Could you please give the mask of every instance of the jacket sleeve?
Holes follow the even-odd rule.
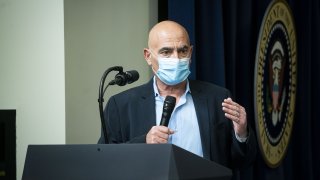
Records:
[[[240,142],[236,139],[234,131],[232,133],[232,144],[231,153],[232,161],[231,165],[236,168],[241,168],[246,167],[253,163],[254,160],[256,155],[256,140],[255,135],[252,128],[250,126],[248,122],[248,137],[246,141],[247,142]]]
[[[106,126],[107,134],[108,139],[110,144],[129,143],[145,143],[146,141],[146,134],[143,134],[130,139],[127,138],[127,132],[126,128],[129,128],[124,120],[126,115],[122,113],[119,111],[119,107],[116,100],[115,101],[115,97],[111,97],[108,102],[104,111],[104,118]],[[99,139],[98,143],[101,144],[105,143],[103,132],[103,130],[101,127],[101,135]]]

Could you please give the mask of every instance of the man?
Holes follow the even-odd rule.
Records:
[[[155,75],[147,84],[127,90],[110,98],[105,110],[105,116],[109,141],[111,143],[145,143],[149,144],[162,143],[172,143],[193,153],[231,168],[236,167],[240,167],[251,162],[255,156],[256,151],[256,147],[254,134],[247,124],[247,121],[245,109],[231,99],[229,91],[225,89],[209,83],[188,80],[190,60],[192,49],[187,31],[180,25],[172,21],[164,21],[155,25],[151,30],[149,34],[148,47],[144,49],[144,57],[147,63],[151,68]],[[176,104],[169,123],[168,127],[163,126],[159,126],[164,100],[169,95],[176,98]],[[104,143],[103,134],[98,142]]]

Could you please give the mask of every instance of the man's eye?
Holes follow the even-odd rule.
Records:
[[[162,51],[161,54],[162,55],[166,56],[171,54],[170,53],[169,51]]]
[[[188,51],[189,50],[185,49],[181,51],[183,53],[187,53]]]
[[[188,55],[188,50],[186,49],[181,49],[183,50],[179,51],[179,55],[184,58],[185,57]]]

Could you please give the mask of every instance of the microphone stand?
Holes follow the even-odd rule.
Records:
[[[108,75],[111,71],[119,71],[121,73],[123,72],[123,68],[120,66],[114,66],[116,67],[111,67],[106,70],[102,76],[99,87],[99,95],[98,99],[99,107],[100,116],[102,128],[103,133],[105,141],[105,144],[109,144],[107,132],[106,128],[106,124],[104,119],[103,106],[104,98],[103,98],[105,91],[109,85],[113,85],[109,83],[105,89],[104,90],[104,86],[105,80]]]

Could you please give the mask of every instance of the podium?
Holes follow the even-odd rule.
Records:
[[[76,179],[79,180],[131,180],[150,180],[157,179],[161,180],[182,179],[215,179],[224,180],[231,179],[232,173],[230,169],[211,161],[202,158],[181,148],[171,144],[93,144],[88,145],[29,145],[27,151],[22,180],[52,180]]]

